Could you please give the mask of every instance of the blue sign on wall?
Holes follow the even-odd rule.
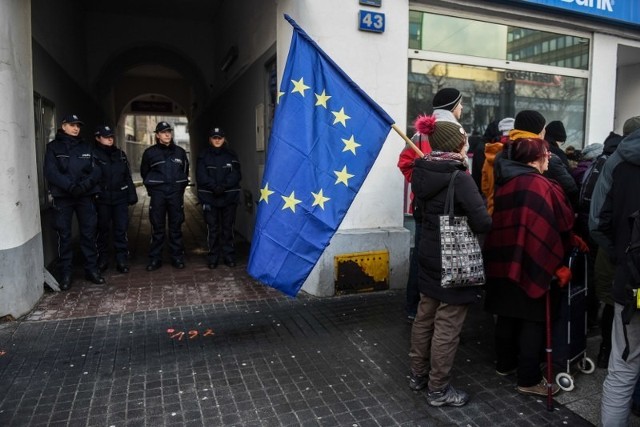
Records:
[[[552,7],[607,20],[617,21],[638,26],[640,26],[640,0],[518,0],[521,2],[529,3]]]
[[[364,10],[359,10],[359,29],[363,31],[379,32],[380,33],[384,32],[385,28],[385,14],[368,11]]]

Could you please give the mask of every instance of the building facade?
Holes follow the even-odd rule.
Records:
[[[0,97],[0,133],[6,148],[0,162],[3,178],[0,182],[0,217],[7,226],[0,228],[0,316],[18,317],[28,312],[42,294],[46,267],[55,259],[55,238],[48,223],[50,212],[41,166],[44,149],[64,114],[78,113],[90,129],[103,121],[115,124],[120,142],[131,132],[123,118],[132,113],[154,113],[138,109],[166,100],[166,116],[187,117],[192,161],[206,142],[206,131],[214,124],[224,127],[243,166],[244,208],[237,211],[238,234],[251,239],[276,91],[289,47],[291,27],[282,17],[286,12],[406,131],[417,114],[429,112],[432,95],[441,87],[454,86],[463,92],[463,124],[468,132],[482,132],[489,122],[529,108],[541,111],[548,121],[562,119],[568,131],[568,144],[580,148],[589,143],[602,142],[611,130],[619,132],[626,118],[640,114],[640,79],[640,6],[636,0],[362,0],[243,0],[236,2],[205,0],[177,5],[172,1],[76,0],[8,0],[0,3],[0,20],[6,30],[0,37]],[[302,289],[310,293],[325,296],[335,294],[336,256],[384,250],[388,253],[388,281],[391,288],[403,288],[408,272],[410,232],[404,227],[403,179],[395,164],[405,142],[391,132],[382,152],[334,238]]]

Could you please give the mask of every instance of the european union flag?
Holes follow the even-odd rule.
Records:
[[[296,295],[339,226],[376,159],[394,121],[343,72],[289,16],[284,15],[294,29],[286,65],[283,75],[269,143],[248,267],[248,273],[258,280],[291,296]]]

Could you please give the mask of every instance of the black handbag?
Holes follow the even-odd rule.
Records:
[[[457,169],[452,175],[448,186],[445,204],[444,215],[439,216],[442,270],[441,279],[441,287],[446,288],[453,288],[483,285],[485,281],[485,276],[481,248],[476,234],[470,229],[466,216],[454,216],[454,180],[459,171]]]

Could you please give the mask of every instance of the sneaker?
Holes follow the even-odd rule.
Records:
[[[416,375],[412,373],[410,375],[409,388],[412,390],[416,391],[424,389],[427,385],[428,381],[428,376],[426,375]]]
[[[443,406],[452,406],[459,407],[465,405],[469,400],[469,396],[466,392],[454,389],[450,384],[447,387],[439,391],[429,391],[427,395],[427,401],[430,406],[438,407]]]
[[[547,396],[547,381],[543,378],[540,383],[529,387],[519,386],[517,387],[517,391],[522,394],[526,395]],[[559,391],[559,387],[556,383],[551,384],[552,395],[556,395]]]

